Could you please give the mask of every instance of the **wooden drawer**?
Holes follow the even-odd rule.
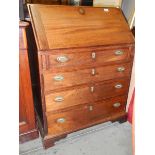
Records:
[[[125,64],[113,65],[111,66],[97,67],[86,69],[73,71],[71,72],[62,72],[54,73],[50,72],[44,73],[44,87],[46,92],[53,90],[59,89],[72,86],[83,84],[95,82],[107,80],[118,78],[127,77],[130,75],[131,69],[131,63],[127,63]]]
[[[95,103],[90,102],[90,103],[78,106],[73,109],[66,111],[62,111],[58,113],[51,113],[53,114],[47,113],[48,131],[48,133],[52,134],[53,136],[58,134],[62,134],[68,132],[91,125],[94,123],[102,122],[105,119],[112,116],[118,115],[118,116],[125,112],[126,101],[127,97],[125,96],[121,96],[113,98],[112,98]]]
[[[76,87],[68,90],[60,91],[49,94],[45,96],[46,104],[46,111],[57,110],[80,104],[89,103],[87,102],[91,103],[93,101],[97,101],[108,98],[116,96],[121,95],[127,94],[128,90],[129,83],[129,79],[117,79],[119,80],[114,80],[109,82],[90,84],[92,85],[87,85],[80,87]],[[116,86],[123,86],[120,88],[116,88]]]
[[[96,50],[92,50],[82,51],[79,52],[78,50],[73,52],[74,51],[66,50],[65,50],[57,52],[53,52],[53,54],[49,54],[49,67],[54,70],[61,69],[67,70],[72,69],[79,69],[79,67],[85,67],[94,65],[96,66],[105,64],[109,64],[115,62],[115,61],[119,61],[123,62],[124,61],[128,61],[130,57],[130,52],[129,48],[114,48],[116,49]]]

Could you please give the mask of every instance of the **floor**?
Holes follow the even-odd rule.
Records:
[[[118,122],[114,123],[109,122],[101,124],[70,134],[64,139],[61,140],[57,142],[55,146],[46,150],[43,149],[42,145],[41,138],[22,144],[20,144],[20,155],[132,155],[131,131],[131,125],[127,122],[120,124]]]

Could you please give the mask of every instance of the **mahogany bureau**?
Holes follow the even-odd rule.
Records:
[[[115,121],[126,117],[126,103],[127,99],[134,53],[134,38],[120,9],[116,8],[99,8],[87,7],[57,6],[30,4],[28,6],[29,12],[37,46],[37,51],[39,66],[40,83],[41,87],[42,108],[43,120],[41,124],[41,135],[42,133],[44,147],[47,148],[54,145],[55,141],[66,136],[67,134],[96,124],[108,121]]]

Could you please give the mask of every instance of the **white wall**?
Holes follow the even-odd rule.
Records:
[[[122,3],[122,9],[125,16],[128,21],[132,18],[134,10],[135,10],[135,0],[123,0]]]
[[[122,9],[125,16],[128,21],[131,19],[129,18],[132,18],[134,10],[135,10],[135,0],[123,0],[122,5]],[[126,111],[128,111],[129,106],[132,96],[135,85],[135,65],[133,64],[131,79],[130,84],[128,96],[128,98],[127,102]]]

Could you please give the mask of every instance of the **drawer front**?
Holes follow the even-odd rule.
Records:
[[[64,108],[70,107],[75,105],[82,104],[94,101],[98,101],[104,99],[116,96],[121,95],[127,94],[128,90],[129,83],[129,79],[120,79],[118,80],[113,80],[113,82],[99,83],[88,85],[81,87],[77,87],[73,89],[69,90],[61,91],[45,95],[46,105],[46,111],[57,110]]]
[[[53,135],[61,134],[67,132],[81,128],[84,126],[101,121],[108,117],[116,115],[118,115],[124,112],[125,114],[126,99],[128,98],[125,96],[122,96],[118,97],[112,98],[95,103],[91,103],[93,102],[83,105],[81,105],[77,107],[74,109],[66,111],[63,111],[59,113],[52,113],[54,114],[47,113],[48,131],[50,133]]]
[[[98,65],[108,64],[117,61],[128,61],[130,56],[128,48],[122,48],[120,49],[106,50],[85,52],[81,52],[67,53],[68,52],[61,53],[61,51],[57,53],[49,55],[49,64],[50,68],[51,68],[55,70],[60,68],[62,69],[66,69],[66,70],[75,68],[79,69],[79,67],[87,66],[91,66],[92,64],[97,66]]]
[[[47,72],[49,73],[44,73],[44,83],[45,91],[55,90],[56,89],[68,87],[77,85],[89,83],[101,81],[113,79],[118,78],[128,77],[130,75],[131,69],[131,63],[125,63],[127,64],[122,64],[110,66],[98,67],[91,68],[87,69],[79,70],[71,72],[63,72],[53,73]]]

